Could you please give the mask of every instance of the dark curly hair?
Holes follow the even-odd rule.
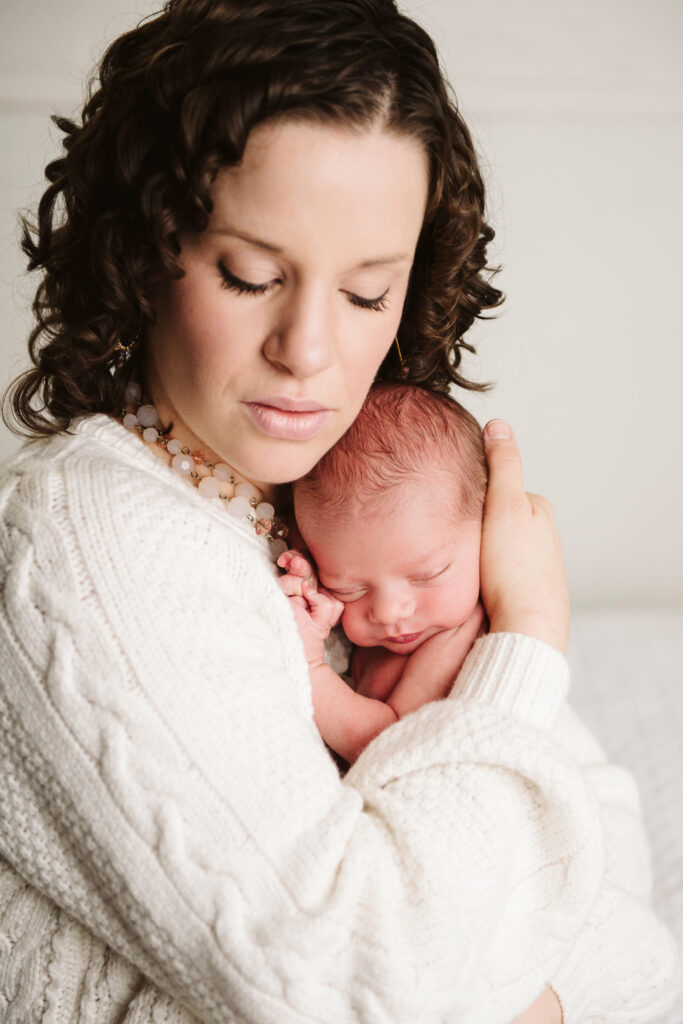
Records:
[[[28,342],[33,367],[14,382],[5,395],[3,416],[18,433],[47,434],[68,428],[75,416],[95,412],[119,413],[127,380],[140,372],[140,352],[119,372],[113,373],[118,344],[142,336],[155,317],[154,292],[164,276],[181,277],[179,234],[205,229],[212,209],[211,186],[220,168],[240,162],[251,129],[267,120],[290,116],[363,127],[376,124],[422,141],[430,160],[430,192],[398,335],[404,359],[403,379],[442,391],[452,382],[475,391],[486,387],[466,379],[459,369],[463,349],[474,350],[462,339],[476,316],[500,303],[502,293],[491,284],[485,249],[495,233],[484,221],[484,188],[471,137],[448,91],[431,38],[390,0],[169,0],[161,12],[115,40],[105,52],[82,113],[82,125],[58,115],[52,119],[64,133],[64,154],[45,167],[49,186],[41,197],[35,225],[24,220],[22,243],[31,269],[44,272],[33,305],[36,321]],[[379,370],[378,380],[397,379],[402,370],[392,347]]]

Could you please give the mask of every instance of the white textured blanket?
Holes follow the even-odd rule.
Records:
[[[600,740],[610,759],[630,769],[638,781],[642,797],[644,816],[652,847],[654,879],[654,902],[660,916],[666,921],[676,937],[683,954],[683,608],[655,610],[586,610],[574,612],[569,657],[572,673],[571,703]],[[666,1018],[666,1024],[683,1024],[683,1005]]]

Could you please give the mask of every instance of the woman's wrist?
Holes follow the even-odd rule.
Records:
[[[562,655],[566,655],[569,635],[569,615],[564,616],[556,614],[549,616],[538,610],[525,611],[516,609],[510,609],[497,613],[493,613],[490,617],[489,633],[508,633],[526,636],[532,639],[538,640],[551,646]]]

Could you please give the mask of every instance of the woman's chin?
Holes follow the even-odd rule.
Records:
[[[253,482],[261,481],[265,486],[275,486],[290,483],[300,478],[310,471],[332,444],[305,442],[284,442],[286,443],[260,445],[258,451],[249,453],[241,462],[243,474]]]

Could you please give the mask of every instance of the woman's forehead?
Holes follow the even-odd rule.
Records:
[[[211,190],[213,209],[208,230],[230,232],[263,249],[286,254],[301,238],[333,231],[329,243],[342,252],[353,238],[357,261],[366,265],[411,260],[426,207],[428,180],[427,156],[418,140],[380,129],[364,130],[297,120],[264,124],[251,132],[241,164],[221,169]]]

